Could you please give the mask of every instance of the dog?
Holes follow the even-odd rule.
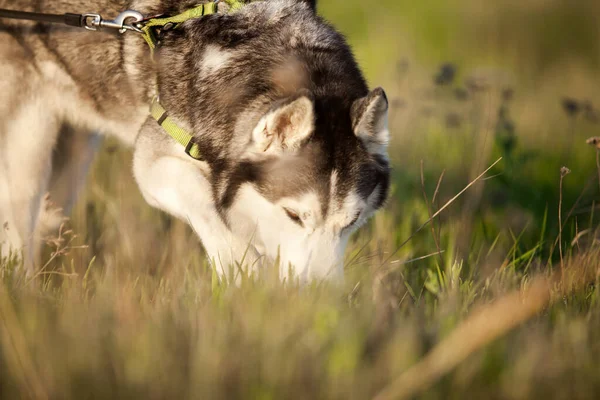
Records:
[[[390,185],[390,169],[387,153],[389,134],[387,123],[388,101],[381,87],[370,91],[349,47],[342,35],[316,14],[315,0],[253,0],[231,13],[226,0],[217,4],[218,12],[185,21],[174,29],[162,29],[154,57],[140,34],[101,30],[93,33],[61,25],[0,19],[0,209],[2,256],[21,251],[27,271],[33,271],[39,252],[39,236],[56,228],[63,214],[67,213],[85,179],[87,169],[102,136],[111,135],[134,147],[133,174],[147,203],[191,224],[215,268],[221,275],[241,261],[254,268],[277,260],[282,279],[295,277],[299,279],[343,279],[343,255],[350,235],[384,205]],[[0,0],[0,8],[53,14],[92,12],[112,17],[129,8],[146,16],[178,15],[199,3],[181,0]],[[156,96],[172,121],[190,134],[202,157],[193,157],[150,116],[148,108]]]

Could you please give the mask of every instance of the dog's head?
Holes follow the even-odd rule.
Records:
[[[315,98],[309,91],[303,91],[285,100],[275,103],[259,120],[254,129],[223,197],[223,210],[232,232],[247,237],[251,235],[258,251],[271,260],[279,260],[283,274],[288,272],[290,265],[301,278],[338,278],[343,272],[342,266],[344,251],[350,235],[370,218],[386,199],[389,186],[389,170],[387,158],[387,146],[389,138],[387,123],[388,102],[382,89],[376,89],[365,97],[346,102],[333,98]]]
[[[382,89],[369,90],[349,47],[342,36],[315,14],[313,1],[295,0],[255,1],[233,15],[215,15],[183,24],[181,29],[165,32],[163,46],[158,52],[158,71],[161,102],[177,120],[184,121],[195,135],[209,173],[214,208],[227,229],[227,239],[252,245],[251,252],[279,262],[285,274],[291,264],[301,278],[334,278],[341,275],[344,250],[350,235],[374,213],[385,201],[389,187],[387,99]],[[207,246],[208,256],[218,262],[221,248]],[[200,234],[204,242],[216,242],[209,231]],[[199,205],[190,212],[202,212]]]

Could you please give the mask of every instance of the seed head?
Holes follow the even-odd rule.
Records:
[[[581,105],[580,104],[577,100],[570,98],[563,98],[562,103],[563,108],[566,113],[571,117],[573,117],[577,115],[581,109]]]
[[[592,137],[586,140],[586,143],[591,146],[593,146],[597,149],[600,150],[600,136],[595,136],[597,137]]]
[[[561,175],[561,177],[565,177],[567,175],[571,173],[571,170],[565,166],[563,166],[560,171]]]
[[[446,63],[441,65],[440,69],[434,79],[435,84],[440,86],[449,85],[453,83],[456,73],[456,66],[450,63]]]

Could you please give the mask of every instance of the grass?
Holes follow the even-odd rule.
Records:
[[[86,189],[59,235],[48,240],[47,264],[34,279],[22,279],[13,260],[0,261],[0,398],[107,398],[398,399],[409,398],[586,399],[600,396],[600,284],[599,151],[592,138],[598,136],[600,107],[598,80],[598,2],[585,0],[575,5],[559,0],[539,2],[501,1],[484,5],[477,0],[431,1],[414,4],[383,0],[377,8],[366,3],[334,0],[320,4],[320,10],[346,33],[372,85],[384,85],[391,102],[393,189],[386,207],[352,238],[346,256],[346,284],[337,286],[316,282],[306,287],[280,282],[269,272],[262,278],[244,275],[239,286],[217,281],[195,236],[185,224],[148,207],[131,177],[131,152],[108,140],[98,155]],[[563,165],[573,172],[561,174]]]

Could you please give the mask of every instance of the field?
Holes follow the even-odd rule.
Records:
[[[600,134],[600,3],[596,0],[495,0],[425,0],[420,2],[337,0],[321,0],[318,11],[346,34],[371,85],[385,87],[390,100],[391,154],[394,186],[386,207],[353,237],[346,255],[346,283],[341,287],[319,282],[300,287],[294,282],[280,283],[272,274],[261,280],[242,272],[239,286],[217,281],[193,232],[185,224],[149,207],[142,198],[131,175],[131,151],[108,139],[103,145],[75,209],[58,236],[48,239],[45,267],[32,279],[22,279],[11,259],[0,262],[0,399],[26,398],[265,399],[477,399],[600,399],[600,145],[585,141]]]

